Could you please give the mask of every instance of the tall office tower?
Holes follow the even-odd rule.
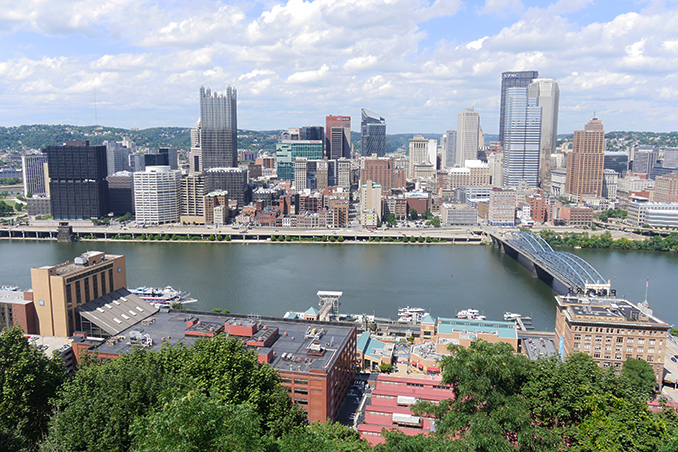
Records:
[[[212,190],[209,183],[209,178],[202,173],[191,173],[181,178],[180,187],[180,221],[183,223],[205,224],[204,196]]]
[[[122,144],[122,142],[117,142],[113,140],[107,140],[102,143],[106,148],[108,176],[118,172],[129,170],[129,149]]]
[[[121,255],[111,255],[98,251],[88,251],[73,259],[73,263],[64,263],[52,266],[44,266],[37,268],[31,268],[31,278],[39,331],[41,335],[68,337],[80,328],[80,317],[77,313],[77,308],[86,303],[127,286],[125,257]]]
[[[196,127],[190,130],[191,147],[188,158],[189,162],[189,172],[198,172],[202,171],[202,152],[200,144],[201,130],[201,118],[196,123]]]
[[[605,141],[603,123],[594,117],[589,123],[585,125],[585,130],[579,130],[574,132],[572,153],[568,156],[567,169],[566,193],[581,197],[588,194],[602,196]]]
[[[454,167],[456,159],[457,139],[457,130],[448,130],[446,133],[446,145],[444,149],[443,166],[445,169]]]
[[[107,177],[109,198],[109,209],[115,216],[121,216],[130,213],[134,214],[134,192],[133,173],[128,171],[121,171]]]
[[[506,114],[508,90],[513,87],[518,87],[523,88],[528,86],[532,81],[534,79],[538,78],[538,71],[519,71],[517,72],[503,72],[502,74],[499,127],[499,142],[503,144],[504,142],[506,122],[505,118]]]
[[[529,186],[534,188],[538,187],[541,125],[541,108],[537,104],[537,99],[528,97],[527,87],[523,88],[511,88],[507,89],[505,124],[504,130],[503,185],[507,187],[517,187],[521,180],[525,180]]]
[[[351,161],[342,157],[342,158],[336,160],[336,185],[345,189],[345,190],[349,190],[351,186]]]
[[[48,194],[47,190],[49,186],[47,179],[48,172],[46,167],[47,163],[47,156],[41,153],[41,154],[22,156],[22,170],[24,191],[24,195],[31,193],[37,195]]]
[[[380,185],[384,194],[389,194],[391,190],[393,178],[393,164],[391,158],[381,157],[374,155],[371,157],[362,157],[360,164],[360,185],[363,186],[370,180]]]
[[[386,124],[384,118],[362,107],[361,112],[361,155],[368,156],[375,154],[378,156],[384,156],[386,152]]]
[[[503,186],[503,152],[496,152],[488,155],[488,164],[490,171],[491,181],[491,185],[495,187],[499,187]]]
[[[158,154],[163,155],[167,155],[167,160],[169,165],[172,170],[178,170],[178,160],[177,151],[175,148],[165,147],[160,149],[159,147]]]
[[[429,139],[428,142],[428,150],[427,150],[429,162],[434,165],[434,169],[438,169],[438,144],[437,140],[433,139]]]
[[[553,79],[543,78],[539,78],[532,81],[528,86],[528,97],[537,99],[537,105],[542,108],[541,134],[540,141],[539,186],[547,191],[549,190],[551,177],[550,170],[551,154],[555,153],[557,140],[558,111],[559,105],[559,84]]]
[[[201,170],[219,167],[237,167],[237,92],[234,87],[228,86],[225,93],[212,93],[210,88],[200,87],[200,130]]]
[[[294,162],[295,185],[295,189],[299,192],[304,190],[307,188],[308,166],[308,159],[304,157],[297,157]]]
[[[323,150],[322,141],[298,140],[299,141],[287,140],[276,145],[277,176],[279,180],[295,181],[294,164],[297,157],[303,157],[315,160],[323,158]]]
[[[350,116],[326,116],[326,125],[325,129],[326,137],[325,154],[327,158],[335,160],[342,157],[351,159],[351,150],[350,146],[351,132],[351,120]]]
[[[241,208],[250,202],[250,191],[247,182],[247,169],[243,168],[213,168],[205,171],[205,173],[208,177],[211,190],[220,191],[227,191],[230,200],[236,200],[238,208]]]
[[[664,150],[664,157],[662,166],[665,168],[678,168],[678,148],[673,147],[669,147]]]
[[[603,172],[602,197],[603,197],[609,200],[615,200],[617,197],[617,186],[619,177],[616,171],[609,169],[604,169]]]
[[[134,153],[129,155],[129,165],[132,172],[143,171],[145,168],[145,154],[138,153]]]
[[[411,139],[409,141],[409,164],[407,178],[414,178],[414,166],[420,164],[428,164],[432,163],[428,159],[428,140],[421,135],[416,135]]]
[[[678,174],[669,174],[661,176],[656,176],[655,181],[654,200],[655,202],[674,203],[678,203]]]
[[[301,128],[301,140],[324,141],[325,139],[325,130],[323,126],[305,126]]]
[[[109,213],[108,204],[108,194],[106,152],[106,146],[90,146],[88,141],[72,141],[60,146],[48,146],[46,151],[48,160],[49,186],[52,215],[55,219],[63,220],[100,218],[105,216]]]
[[[639,146],[634,149],[631,167],[632,167],[632,173],[637,174],[643,174],[650,178],[652,170],[655,164],[659,159],[659,149],[653,146]]]
[[[377,224],[381,222],[382,212],[382,187],[378,184],[370,180],[368,180],[365,185],[361,185],[359,198],[360,222],[363,226],[377,226]]]
[[[625,176],[629,168],[629,157],[627,153],[622,151],[621,152],[613,151],[606,151],[604,154],[604,168],[613,170],[621,177]]]
[[[467,108],[458,114],[457,121],[457,138],[455,164],[463,167],[466,160],[476,160],[478,152],[480,135],[480,118],[479,113],[472,108]]]
[[[170,166],[168,154],[150,153],[146,153],[148,154],[144,154],[144,167],[153,166]]]
[[[135,215],[137,224],[146,225],[156,225],[179,222],[180,217],[180,186],[181,176],[179,172],[170,170],[170,166],[149,166],[144,171],[134,172]]]

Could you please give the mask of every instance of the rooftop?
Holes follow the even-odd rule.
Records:
[[[451,334],[456,331],[463,335],[467,333],[470,334],[484,333],[489,334],[496,334],[499,338],[512,339],[517,339],[517,333],[516,326],[513,322],[452,318],[438,318],[438,330],[439,334]]]
[[[31,300],[24,299],[24,292],[15,290],[0,290],[0,303],[22,304],[26,304],[31,303]]]
[[[156,313],[159,309],[123,288],[98,298],[76,308],[80,315],[111,335],[116,335],[129,327],[136,324],[147,317]]]
[[[642,304],[634,304],[627,300],[620,298],[587,296],[581,295],[569,294],[555,297],[560,307],[566,307],[565,314],[569,321],[599,322],[608,325],[611,323],[616,323],[628,325],[654,325],[668,328],[667,324],[653,315],[652,311],[649,307]]]
[[[57,276],[64,276],[81,272],[95,265],[111,261],[121,256],[117,255],[109,255],[99,251],[87,251],[79,256],[75,257],[73,262],[67,261],[63,263],[52,266],[44,266],[39,268],[46,269],[50,269],[54,268]]]

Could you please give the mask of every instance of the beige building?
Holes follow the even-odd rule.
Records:
[[[415,165],[424,163],[429,164],[434,163],[429,161],[428,146],[428,139],[427,139],[420,135],[416,135],[411,139],[409,141],[409,162],[407,178],[415,178]]]
[[[31,275],[35,309],[38,321],[37,329],[41,335],[66,337],[72,335],[74,331],[79,330],[79,318],[75,312],[76,308],[90,301],[127,286],[125,257],[121,255],[110,255],[97,251],[89,251],[75,258],[73,263],[68,262],[52,266],[47,266],[31,269]]]
[[[572,353],[581,352],[590,355],[603,368],[615,367],[619,369],[627,358],[642,359],[649,363],[655,372],[658,383],[661,387],[664,370],[664,359],[669,325],[654,316],[651,309],[644,303],[636,305],[624,299],[603,296],[601,297],[570,294],[556,297],[558,304],[556,318],[556,339],[561,345],[561,350],[565,358]],[[609,284],[603,284],[598,288],[609,289]]]
[[[672,203],[678,202],[678,174],[669,174],[662,176],[657,176],[655,179],[655,184],[654,201],[658,202],[667,203],[671,202]]]
[[[504,190],[500,188],[494,188],[490,191],[488,215],[487,218],[489,225],[500,225],[513,226],[515,222],[516,196],[516,192],[512,190]]]
[[[566,193],[576,196],[581,199],[583,194],[594,194],[598,197],[602,195],[605,141],[603,123],[594,117],[585,127],[585,130],[579,130],[574,132],[572,153],[568,155],[567,168]]]
[[[368,180],[365,185],[362,185],[360,189],[360,214],[361,224],[364,226],[376,226],[377,223],[381,222],[382,202],[382,189],[380,185],[370,180]]]
[[[190,173],[181,179],[181,189],[180,193],[181,199],[180,222],[185,223],[205,224],[205,215],[203,198],[210,190],[208,178],[201,173]]]

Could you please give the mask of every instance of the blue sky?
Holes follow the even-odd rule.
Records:
[[[198,90],[202,83],[219,92],[231,84],[238,89],[239,128],[264,130],[324,124],[326,114],[352,115],[354,131],[359,129],[360,107],[367,108],[387,118],[387,133],[443,132],[456,127],[456,113],[471,105],[480,112],[482,129],[489,134],[497,133],[501,71],[537,69],[542,77],[555,78],[561,87],[559,134],[582,128],[595,112],[609,130],[678,131],[678,10],[677,1],[553,1],[490,0],[474,2],[455,0],[332,0],[269,2],[172,1],[159,3],[140,0],[25,0],[21,2],[0,1],[0,126],[44,123],[95,124],[94,96],[96,92],[98,124],[120,127],[193,126],[199,115]]]

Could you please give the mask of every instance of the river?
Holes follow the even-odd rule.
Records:
[[[556,295],[545,283],[533,278],[519,263],[490,246],[472,245],[300,244],[286,243],[272,244],[91,242],[63,243],[29,240],[1,240],[0,245],[0,284],[14,284],[26,289],[30,287],[30,268],[61,263],[91,249],[126,255],[128,287],[169,285],[188,292],[199,301],[190,308],[201,310],[224,308],[236,313],[281,316],[288,310],[303,311],[318,304],[317,290],[343,291],[340,312],[396,318],[398,307],[417,306],[429,310],[433,316],[453,317],[459,309],[477,308],[490,319],[502,319],[505,310],[532,316],[536,330],[554,330]],[[656,315],[670,324],[678,323],[678,306],[674,278],[678,277],[678,254],[636,251],[573,250],[612,280],[612,286],[635,303],[644,300],[646,279],[650,278],[649,301]]]

